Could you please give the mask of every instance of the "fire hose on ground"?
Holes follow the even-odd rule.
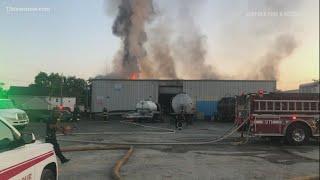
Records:
[[[132,134],[136,135],[141,134],[172,134],[176,133],[176,131],[172,129],[166,128],[157,127],[145,125],[144,124],[134,123],[133,121],[129,121],[128,120],[124,121],[120,121],[120,123],[122,123],[139,126],[149,128],[161,130],[165,130],[163,131],[153,131],[155,132],[149,131],[131,132],[112,132],[94,133],[71,133],[68,135],[112,135],[129,134],[133,135]],[[58,134],[58,136],[62,136],[64,134]]]
[[[232,129],[237,126],[236,122],[229,131],[223,135],[218,138],[207,141],[197,142],[192,141],[188,142],[118,142],[118,143],[90,141],[82,140],[74,140],[62,139],[58,139],[59,141],[72,142],[86,143],[99,144],[104,144],[104,145],[108,144],[108,146],[77,147],[73,148],[66,148],[61,150],[64,152],[87,151],[98,150],[122,150],[126,149],[128,150],[126,154],[119,160],[116,163],[113,169],[112,173],[112,177],[117,180],[122,179],[120,175],[120,171],[121,167],[131,156],[133,152],[133,146],[131,145],[202,145],[215,143],[223,140],[230,136],[241,128],[248,120],[248,119],[241,124],[236,128],[233,131]],[[167,133],[175,133],[175,131],[171,129],[154,127],[140,124],[136,123],[132,123],[127,121],[123,121],[122,123],[130,123],[132,124],[155,129],[170,130]],[[102,135],[107,133],[72,133],[72,135]],[[166,132],[158,132],[160,133],[164,133]],[[120,132],[123,133],[125,132]],[[109,145],[112,144],[114,145]]]
[[[219,137],[220,138],[213,139],[206,141],[200,141],[196,142],[192,141],[188,142],[116,142],[118,143],[110,142],[102,142],[94,141],[80,140],[62,139],[58,139],[59,141],[70,142],[88,143],[97,144],[101,144],[108,145],[112,144],[123,145],[202,145],[216,143],[221,141],[229,137],[234,133],[238,131],[242,126],[244,126],[248,119],[245,120],[245,121],[236,128],[233,131],[232,129],[237,126],[237,123],[225,134]],[[77,135],[102,135],[106,133],[104,133],[77,133]],[[109,133],[107,134],[111,134],[113,133]],[[70,135],[74,135],[76,134],[72,134]]]
[[[83,151],[102,150],[128,150],[124,156],[116,162],[112,172],[112,177],[117,180],[121,180],[120,171],[121,166],[130,158],[133,152],[133,146],[123,145],[111,145],[109,146],[98,146],[88,147],[84,147],[68,148],[62,149],[62,152],[66,152]]]

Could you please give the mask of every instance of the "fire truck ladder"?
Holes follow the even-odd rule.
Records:
[[[255,111],[258,112],[297,112],[314,113],[318,113],[319,111],[319,101],[315,100],[254,100]]]

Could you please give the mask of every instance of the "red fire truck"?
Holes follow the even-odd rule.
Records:
[[[319,137],[319,114],[320,110],[319,97],[318,93],[307,94],[301,93],[264,93],[263,91],[259,91],[258,93],[243,95],[236,97],[236,123],[240,124],[247,120],[246,124],[241,129],[242,132],[248,132],[251,136],[267,137],[271,138],[282,137],[290,144],[295,145],[301,145],[308,141],[310,137]]]

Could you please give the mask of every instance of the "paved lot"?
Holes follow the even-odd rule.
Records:
[[[126,179],[152,179],[156,180],[169,179],[181,179],[186,180],[201,179],[288,179],[300,176],[319,176],[319,145],[317,141],[313,141],[306,145],[297,147],[293,146],[288,146],[279,142],[273,142],[257,138],[250,138],[247,144],[241,145],[232,145],[233,138],[228,138],[225,141],[213,144],[201,145],[134,145],[134,153],[127,163],[121,168],[121,175]],[[83,120],[79,125],[75,133],[105,133],[101,135],[94,134],[90,135],[76,135],[58,136],[62,140],[73,140],[96,141],[101,143],[134,142],[193,142],[206,141],[217,137],[227,132],[233,124],[227,123],[197,122],[193,125],[182,129],[174,133],[164,129],[157,129],[129,124],[120,123],[118,119],[113,119],[106,123],[99,121],[87,121]],[[111,179],[111,172],[115,162],[127,151],[123,150],[109,150],[107,151],[73,152],[65,153],[67,157],[71,158],[70,162],[59,166],[59,179],[77,180],[88,179]],[[45,133],[45,125],[42,123],[31,123],[25,130],[34,133],[38,139],[43,140]],[[85,143],[60,141],[61,147],[96,146],[92,143]],[[164,128],[174,128],[168,123],[146,123],[146,125]],[[234,134],[232,137],[238,136],[238,134]]]

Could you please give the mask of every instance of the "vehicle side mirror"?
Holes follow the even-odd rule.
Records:
[[[32,133],[26,133],[22,132],[21,134],[21,138],[22,138],[25,144],[29,144],[34,143],[36,139],[35,138],[34,134]]]

